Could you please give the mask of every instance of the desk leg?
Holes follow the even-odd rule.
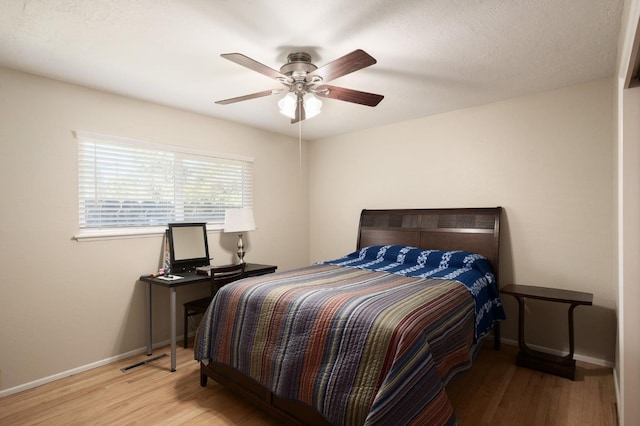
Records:
[[[147,302],[146,311],[147,333],[147,352],[146,352],[148,356],[152,355],[152,298],[151,283],[146,283],[146,290]]]
[[[170,299],[171,337],[171,372],[176,372],[176,288],[171,286],[170,291]]]

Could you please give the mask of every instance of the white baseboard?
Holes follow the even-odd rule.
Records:
[[[82,366],[30,382],[0,391],[0,398],[16,393],[33,388],[67,377],[121,360],[146,352],[146,346],[128,352],[111,357]],[[170,338],[168,340],[156,343],[151,347],[154,349],[165,346],[171,343]],[[181,336],[179,336],[175,339],[180,342]]]
[[[597,358],[582,355],[578,353],[574,353],[574,359],[580,361],[595,365],[610,368],[614,368],[613,362]],[[527,344],[528,347],[534,350],[545,352],[555,355],[559,356],[563,356],[567,354],[561,351],[536,345]],[[518,346],[518,342],[515,340],[501,338],[501,343],[514,346]]]

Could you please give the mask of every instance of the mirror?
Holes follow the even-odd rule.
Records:
[[[193,271],[197,267],[210,265],[206,227],[206,223],[169,223],[169,237],[171,273],[189,271]]]

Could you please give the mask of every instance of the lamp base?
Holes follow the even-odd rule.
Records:
[[[242,233],[238,233],[238,248],[237,252],[238,258],[237,264],[241,264],[245,263],[244,260],[244,256],[245,254],[243,241],[242,237]]]

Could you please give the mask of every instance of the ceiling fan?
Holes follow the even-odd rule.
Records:
[[[287,62],[278,71],[260,63],[240,53],[233,53],[221,54],[222,57],[257,72],[279,81],[285,87],[278,89],[273,89],[215,102],[224,105],[277,94],[288,93],[278,103],[281,113],[291,118],[291,124],[310,118],[320,112],[322,102],[313,95],[374,107],[382,100],[384,96],[376,94],[324,84],[323,83],[340,77],[375,64],[378,61],[362,50],[358,49],[331,62],[319,68],[311,62],[311,56],[304,52],[295,52],[288,55]]]

